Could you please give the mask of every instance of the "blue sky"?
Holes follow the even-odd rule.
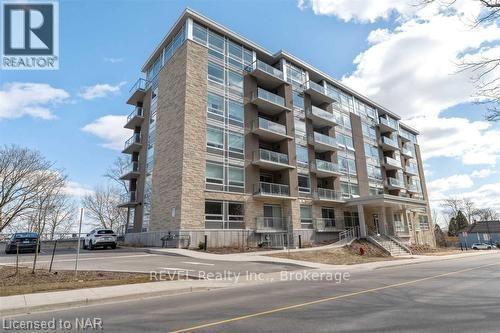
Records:
[[[0,102],[10,101],[0,109],[0,142],[30,147],[40,151],[68,174],[75,194],[105,182],[102,176],[106,169],[119,154],[120,141],[127,132],[118,128],[112,130],[110,126],[117,122],[131,111],[125,103],[129,88],[139,76],[143,62],[186,7],[196,10],[274,52],[284,49],[338,79],[368,95],[399,113],[422,132],[421,141],[426,158],[427,180],[436,204],[445,196],[466,194],[478,199],[481,205],[487,205],[500,195],[500,175],[497,164],[500,148],[500,125],[484,123],[482,116],[485,107],[471,104],[467,99],[474,90],[465,83],[463,76],[442,72],[443,66],[435,68],[428,58],[452,62],[452,57],[480,46],[474,40],[497,43],[500,30],[492,29],[465,36],[459,27],[455,35],[442,36],[437,32],[429,42],[428,29],[454,24],[438,12],[417,12],[407,5],[412,1],[394,1],[395,5],[375,5],[376,1],[315,0],[301,2],[289,1],[60,1],[60,69],[56,71],[0,71]],[[444,138],[435,134],[440,127],[448,129],[455,134]],[[467,141],[460,132],[473,127],[474,137]],[[43,108],[46,114],[42,117],[22,108]],[[450,38],[454,44],[432,48],[437,43],[447,44]],[[463,158],[473,152],[477,157]],[[457,8],[457,16],[466,9]],[[27,83],[33,84],[31,94]]]

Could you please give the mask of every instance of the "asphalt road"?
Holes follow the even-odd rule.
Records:
[[[102,270],[142,272],[146,273],[155,272],[177,272],[182,275],[191,275],[195,277],[203,278],[206,273],[244,274],[249,273],[267,273],[301,269],[301,266],[294,265],[258,262],[243,262],[208,260],[203,260],[175,255],[150,254],[140,250],[118,248],[114,250],[81,250],[78,266],[80,270]],[[56,253],[53,265],[53,270],[72,270],[75,266],[76,250],[61,250]],[[41,253],[37,260],[37,268],[49,268],[51,257],[50,253]],[[0,264],[15,264],[17,255],[9,255],[1,254],[0,259]],[[20,254],[20,265],[32,265],[34,254]]]
[[[500,253],[493,253],[480,256],[371,270],[352,270],[348,280],[341,283],[333,281],[282,281],[259,285],[216,290],[71,309],[15,317],[16,320],[49,320],[53,318],[73,321],[77,318],[100,318],[105,332],[167,332],[171,331],[230,332],[499,332],[500,326]]]

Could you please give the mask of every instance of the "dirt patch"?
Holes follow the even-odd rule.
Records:
[[[193,250],[204,252],[218,254],[244,253],[249,252],[270,251],[275,250],[277,251],[282,249],[266,247],[223,247],[219,248],[208,248],[206,252],[204,249],[197,248]],[[303,244],[301,248],[310,248],[323,246],[331,244],[336,241],[325,241],[314,243]]]
[[[452,247],[435,247],[435,248],[425,245],[411,245],[410,248],[412,252],[412,254],[417,255],[423,255],[440,256],[462,253],[464,252],[459,249]]]
[[[321,250],[272,254],[269,256],[276,257],[313,262],[326,264],[339,265],[348,265],[381,261],[385,261],[399,259],[386,254],[381,250],[370,243],[366,241],[354,241],[351,245],[340,248]],[[364,255],[360,255],[360,250],[362,247],[364,251]]]
[[[19,273],[17,276],[15,267],[3,266],[0,269],[0,296],[4,296],[31,293],[60,290],[66,290],[127,284],[151,282],[149,274],[118,272],[88,271],[78,271],[78,280],[75,280],[74,271],[65,271],[49,272],[45,269],[37,269],[33,275],[31,269],[26,267],[19,267]]]

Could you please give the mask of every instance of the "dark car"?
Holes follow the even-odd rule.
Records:
[[[5,254],[13,254],[17,253],[17,247],[19,244],[19,252],[35,252],[37,244],[38,238],[38,234],[34,232],[19,232],[12,235],[12,236],[7,243],[5,249]],[[40,253],[40,248],[39,251]]]

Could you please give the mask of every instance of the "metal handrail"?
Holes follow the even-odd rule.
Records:
[[[259,230],[286,230],[287,228],[287,218],[273,217],[256,217],[256,229]]]
[[[150,82],[147,80],[143,78],[139,78],[130,89],[129,92],[130,93],[131,93],[137,90],[146,90],[146,88],[149,84]]]
[[[138,116],[143,116],[143,111],[142,107],[140,107],[136,106],[132,112],[127,116],[127,122],[129,122],[133,117]]]
[[[126,140],[125,144],[125,148],[126,148],[132,144],[135,143],[140,143],[140,133],[134,133],[130,138]]]

